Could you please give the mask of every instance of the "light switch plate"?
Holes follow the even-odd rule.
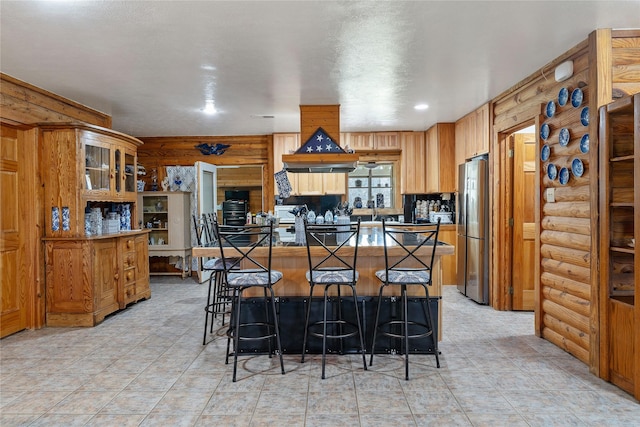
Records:
[[[547,188],[546,191],[546,202],[551,203],[555,202],[555,188]]]

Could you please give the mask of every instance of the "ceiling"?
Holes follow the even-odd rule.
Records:
[[[0,1],[0,71],[11,76],[111,115],[114,129],[134,136],[221,135],[245,135],[300,131],[299,105],[341,104],[341,131],[425,130],[436,122],[452,122],[508,89],[582,41],[595,29],[640,27],[640,1],[389,1],[253,1]],[[217,115],[203,114],[206,100],[214,100]],[[428,103],[428,110],[415,111],[414,104]]]

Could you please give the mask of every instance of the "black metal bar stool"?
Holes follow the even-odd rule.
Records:
[[[325,366],[327,347],[327,339],[340,339],[340,354],[343,348],[343,339],[354,336],[358,336],[364,369],[367,370],[364,341],[356,291],[356,285],[359,275],[356,269],[357,252],[359,243],[360,221],[354,224],[338,225],[318,225],[308,224],[305,220],[305,232],[309,266],[306,277],[310,285],[310,291],[305,320],[303,347],[301,360],[303,364],[307,350],[308,334],[322,339],[322,379],[325,379]],[[313,290],[316,285],[324,287],[323,312],[322,320],[310,324],[310,316],[313,297]],[[351,321],[345,319],[342,307],[341,287],[349,287],[353,297],[355,320]],[[328,315],[328,310],[331,303],[329,296],[330,287],[337,287],[337,298],[334,305],[334,316],[330,319]]]
[[[435,255],[440,223],[439,218],[437,224],[417,225],[388,226],[383,219],[382,223],[384,242],[385,269],[376,272],[376,277],[382,282],[379,292],[369,366],[372,365],[376,342],[377,333],[402,340],[402,351],[405,357],[405,379],[409,380],[409,340],[432,336],[437,367],[440,368],[438,350],[437,333],[434,329],[434,323],[430,308],[428,287],[432,282],[432,269]],[[384,288],[388,286],[399,286],[401,291],[402,314],[399,320],[393,319],[380,323],[380,314]],[[426,304],[421,304],[424,322],[409,321],[407,286],[418,286],[423,288],[426,299]],[[419,254],[428,246],[434,245],[430,255],[426,256]]]
[[[203,345],[206,345],[207,333],[213,333],[214,321],[218,315],[222,314],[222,325],[225,325],[225,316],[230,313],[231,294],[224,281],[224,270],[222,259],[216,257],[198,261],[201,263],[201,270],[209,273],[208,283],[207,300],[206,304],[204,308],[205,314],[205,321],[203,337]],[[201,219],[194,215],[193,218],[197,242],[199,246],[213,246],[218,244],[213,235],[212,224],[212,220],[215,216],[210,219],[208,214],[203,214]]]
[[[282,279],[282,272],[271,269],[272,251],[273,224],[263,225],[249,225],[237,226],[221,225],[214,221],[214,234],[217,238],[220,250],[223,268],[223,280],[232,292],[231,320],[227,332],[227,348],[225,363],[229,362],[231,340],[233,340],[233,354],[234,358],[233,381],[236,381],[238,355],[241,350],[240,343],[246,341],[267,340],[269,357],[273,357],[272,340],[276,340],[276,350],[279,356],[282,375],[285,374],[273,285]],[[243,292],[252,288],[262,288],[264,296],[264,320],[250,319],[242,323]]]

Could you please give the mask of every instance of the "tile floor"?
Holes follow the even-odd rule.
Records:
[[[586,366],[550,343],[534,336],[532,313],[500,312],[480,306],[460,295],[454,287],[445,287],[443,302],[443,332],[441,368],[437,370],[433,356],[413,356],[410,368],[411,381],[404,381],[401,356],[375,356],[373,367],[365,373],[358,355],[330,357],[326,380],[321,380],[319,355],[300,365],[298,356],[285,355],[286,376],[279,373],[277,359],[264,356],[241,356],[237,383],[231,383],[232,365],[224,365],[225,339],[221,331],[208,345],[202,347],[203,305],[206,287],[188,279],[152,277],[152,299],[133,305],[94,328],[46,328],[36,331],[25,331],[0,340],[0,426],[20,426],[367,426],[623,426],[640,425],[640,404],[627,394],[590,374]]]

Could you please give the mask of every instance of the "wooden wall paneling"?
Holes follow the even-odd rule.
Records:
[[[640,36],[637,31],[621,30],[613,30],[611,42],[612,48],[612,93],[614,99],[619,98],[625,95],[635,94],[640,92],[640,64],[638,64],[638,58],[640,58]]]
[[[79,121],[111,129],[111,117],[103,113],[24,82],[0,72],[0,102],[1,120],[6,123],[17,124],[33,124],[43,122],[62,122]]]
[[[247,136],[206,136],[146,137],[138,138],[145,144],[138,148],[138,163],[145,167],[148,174],[142,178],[146,183],[146,189],[150,189],[151,181],[151,169],[156,168],[158,172],[158,183],[166,176],[165,166],[187,166],[194,165],[196,161],[202,161],[216,165],[265,165],[267,171],[269,162],[268,153],[270,152],[268,146],[272,140],[269,135],[249,135]],[[220,156],[202,154],[195,146],[202,143],[213,144],[219,143],[231,146]],[[269,181],[273,186],[273,175],[271,174]]]
[[[340,104],[336,105],[300,105],[301,128],[300,133],[300,140],[303,145],[314,133],[320,127],[337,143],[340,139]]]

